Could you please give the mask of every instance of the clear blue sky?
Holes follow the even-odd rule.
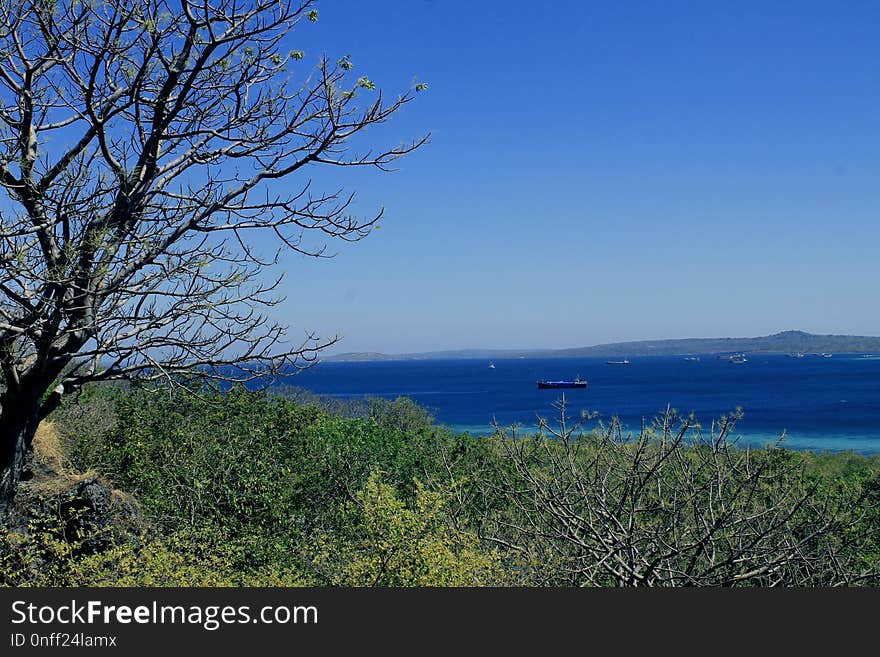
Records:
[[[317,183],[357,189],[359,210],[388,209],[380,230],[356,245],[336,245],[337,257],[324,262],[294,257],[285,260],[287,301],[278,311],[297,337],[306,328],[345,336],[339,351],[399,352],[468,347],[569,347],[626,339],[758,335],[794,328],[817,332],[880,334],[880,306],[877,302],[880,195],[880,5],[877,1],[817,2],[503,2],[377,1],[338,0],[320,4],[320,22],[293,37],[313,63],[323,50],[333,57],[350,53],[358,74],[368,75],[387,92],[402,90],[417,76],[431,88],[370,139],[396,142],[431,131],[431,144],[400,162],[397,173],[315,171]]]

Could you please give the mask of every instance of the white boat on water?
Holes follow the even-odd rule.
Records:
[[[494,369],[497,367],[494,365],[495,364],[490,362],[489,366],[489,369]]]

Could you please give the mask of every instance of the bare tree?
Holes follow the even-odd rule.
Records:
[[[386,121],[425,85],[416,85],[388,103],[367,77],[351,78],[348,57],[299,73],[303,52],[286,50],[285,38],[295,26],[317,20],[312,0],[0,0],[0,184],[8,197],[0,200],[0,341],[0,509],[7,507],[27,466],[35,429],[66,391],[90,381],[139,378],[168,380],[185,371],[242,381],[313,361],[316,351],[332,342],[311,335],[290,345],[283,326],[268,319],[265,309],[277,303],[278,278],[262,276],[283,250],[321,257],[327,239],[358,240],[368,233],[379,216],[360,218],[350,213],[351,195],[315,192],[304,175],[314,165],[385,167],[425,141],[357,153],[349,140],[372,125]],[[265,258],[253,248],[253,233],[270,234],[273,254]]]
[[[703,434],[691,417],[679,417],[669,409],[635,435],[626,434],[617,420],[590,433],[581,433],[581,424],[567,422],[563,397],[558,426],[541,423],[545,434],[521,439],[499,428],[500,469],[476,473],[485,500],[506,499],[504,511],[486,511],[483,538],[503,548],[518,567],[524,583],[576,586],[710,586],[759,585],[817,586],[877,584],[880,578],[875,565],[860,558],[875,529],[867,520],[877,504],[863,495],[859,500],[818,491],[819,484],[805,476],[801,465],[781,449],[751,450],[737,448],[732,438],[738,415],[727,416]]]

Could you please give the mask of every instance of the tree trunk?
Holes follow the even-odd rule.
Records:
[[[30,478],[30,470],[33,439],[42,417],[39,402],[32,404],[23,404],[8,393],[0,396],[0,518],[7,513],[12,503],[20,481]]]

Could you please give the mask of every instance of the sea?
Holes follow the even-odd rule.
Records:
[[[732,363],[707,354],[688,361],[683,357],[629,357],[629,365],[609,365],[604,358],[519,358],[490,361],[481,359],[376,361],[366,362],[322,362],[284,381],[317,394],[343,398],[376,397],[391,399],[405,395],[426,408],[441,425],[476,436],[490,435],[495,422],[504,427],[516,426],[520,434],[537,428],[539,416],[552,420],[560,415],[554,405],[564,393],[569,417],[579,419],[584,411],[594,417],[586,423],[606,422],[617,416],[627,431],[637,432],[642,425],[669,407],[683,414],[693,413],[703,427],[739,408],[743,414],[734,433],[740,445],[763,446],[783,438],[781,445],[791,449],[821,451],[853,451],[866,454],[880,453],[880,355],[860,354],[834,355],[830,357],[749,354],[746,363]],[[535,381],[578,378],[589,381],[585,389],[538,389]]]

